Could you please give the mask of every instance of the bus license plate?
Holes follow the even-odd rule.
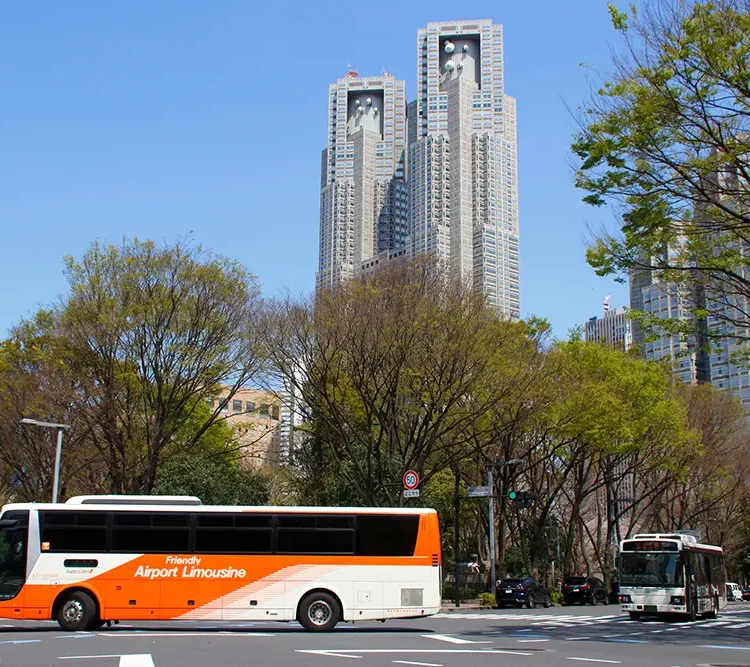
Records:
[[[644,611],[649,612],[657,612],[657,606],[655,605],[644,605]]]

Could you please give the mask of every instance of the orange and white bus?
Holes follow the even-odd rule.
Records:
[[[441,555],[437,513],[431,509],[203,506],[198,498],[153,496],[79,496],[61,504],[8,504],[0,511],[0,618],[57,620],[64,630],[95,630],[111,620],[236,620],[299,621],[307,630],[330,631],[338,622],[423,617],[438,613],[440,607]]]

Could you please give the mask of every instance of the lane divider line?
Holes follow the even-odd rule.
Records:
[[[435,634],[428,634],[426,635],[422,635],[422,637],[455,644],[491,644],[491,641],[473,641],[447,635]]]

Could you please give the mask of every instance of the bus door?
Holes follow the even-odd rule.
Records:
[[[0,520],[0,606],[10,611],[4,617],[22,617],[24,602],[24,585],[27,575],[28,526],[29,522],[29,510],[24,510],[6,512]]]

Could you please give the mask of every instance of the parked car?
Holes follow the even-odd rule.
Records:
[[[742,589],[742,600],[745,601],[750,601],[750,587],[746,587]]]
[[[738,583],[728,582],[726,583],[727,599],[729,601],[735,601],[742,600],[742,593]]]
[[[608,605],[609,597],[605,584],[600,579],[593,577],[588,578],[586,577],[576,576],[566,578],[562,586],[563,600],[566,605],[572,605],[578,603],[595,605],[599,603]]]
[[[534,579],[530,577],[524,577],[522,578],[508,578],[497,582],[496,589],[496,599],[498,607],[503,607],[509,605],[521,607],[525,606],[531,608],[540,604],[547,608],[551,607],[551,599],[548,590],[542,586]]]

